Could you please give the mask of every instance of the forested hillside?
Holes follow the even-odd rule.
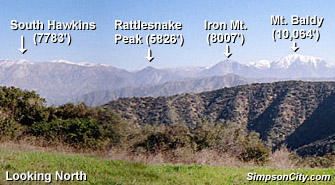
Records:
[[[249,129],[259,133],[262,140],[269,146],[275,148],[282,144],[286,144],[290,149],[296,149],[303,154],[323,154],[334,151],[334,147],[331,143],[327,142],[330,146],[318,148],[313,146],[325,145],[323,140],[328,140],[333,141],[332,137],[335,133],[335,124],[334,120],[335,102],[334,94],[335,82],[315,82],[287,81],[273,83],[245,85],[196,94],[186,94],[167,97],[127,98],[119,99],[111,102],[105,105],[121,114],[123,118],[133,120],[140,125],[147,124],[156,125],[163,124],[168,125],[181,124],[185,124],[191,127],[195,126],[198,121],[205,120],[212,122],[226,122],[228,121],[240,124]]]

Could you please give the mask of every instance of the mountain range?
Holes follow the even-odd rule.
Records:
[[[270,147],[274,149],[279,147],[283,144],[302,155],[323,155],[327,153],[335,152],[335,82],[314,82],[292,81],[283,81],[285,82],[263,83],[256,83],[248,85],[242,85],[234,87],[199,93],[184,94],[180,95],[156,97],[142,97],[122,98],[109,102],[105,106],[117,112],[125,119],[131,120],[136,124],[143,125],[147,124],[154,125],[158,125],[163,124],[167,125],[184,124],[192,127],[202,121],[207,121],[211,123],[224,122],[230,121],[240,124],[246,129],[255,131],[259,133],[262,140]]]
[[[189,67],[158,69],[151,67],[147,67],[141,70],[133,71],[129,71],[102,64],[82,63],[76,63],[63,60],[59,60],[48,62],[33,62],[26,60],[20,60],[16,61],[8,60],[4,60],[0,61],[0,85],[12,86],[35,91],[47,100],[48,104],[59,105],[68,102],[76,102],[83,101],[91,106],[104,104],[119,97],[146,96],[163,96],[181,93],[196,92],[211,90],[255,82],[268,82],[292,79],[325,80],[333,80],[335,77],[335,65],[332,63],[319,58],[294,54],[272,61],[262,60],[253,63],[245,64],[230,60],[222,61],[211,67]]]
[[[193,92],[201,92],[213,90],[218,89],[225,87],[231,87],[244,84],[248,84],[257,81],[255,80],[249,79],[236,75],[232,74],[228,74],[223,76],[218,76],[198,78],[187,79],[180,81],[166,82],[162,84],[156,85],[149,85],[137,87],[130,87],[122,88],[114,90],[108,90],[89,93],[84,95],[77,100],[77,102],[84,102],[90,106],[95,106],[102,105],[108,102],[119,98],[126,97],[144,97],[153,96],[151,97],[165,96]]]

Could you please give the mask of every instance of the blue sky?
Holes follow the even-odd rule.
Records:
[[[206,36],[209,32],[204,30],[204,20],[220,22],[234,20],[243,20],[249,29],[245,33],[246,41],[243,47],[237,44],[231,45],[232,59],[244,63],[257,61],[263,59],[272,60],[294,53],[290,48],[292,42],[285,40],[274,43],[271,34],[272,30],[285,27],[271,25],[271,15],[284,15],[289,21],[290,15],[298,15],[303,17],[307,15],[317,15],[325,20],[320,30],[321,38],[317,44],[314,40],[297,41],[300,48],[297,53],[305,55],[320,57],[330,61],[335,61],[334,42],[335,18],[333,9],[335,5],[334,0],[316,1],[307,0],[301,1],[238,0],[233,1],[217,0],[178,0],[162,1],[144,0],[140,1],[126,0],[33,0],[29,1],[13,0],[9,1],[1,0],[0,5],[0,59],[27,59],[33,61],[46,61],[62,59],[79,62],[105,63],[113,66],[130,70],[140,69],[149,66],[160,68],[187,66],[210,66],[224,59],[225,44],[219,44],[208,46],[206,42]],[[147,45],[132,45],[114,44],[114,33],[120,33],[126,35],[134,35],[138,33],[144,35],[151,33],[165,33],[152,31],[114,31],[114,23],[116,19],[127,21],[133,20],[165,22],[169,20],[183,22],[183,31],[168,31],[167,33],[180,33],[184,35],[185,41],[184,47],[164,45],[156,45],[151,47],[155,58],[151,64],[144,58],[147,54]],[[40,20],[46,23],[49,20],[70,22],[74,19],[97,23],[97,31],[70,31],[73,41],[71,46],[56,44],[44,44],[37,47],[32,42],[33,35],[37,31],[11,31],[9,22],[14,19],[23,22],[29,22],[35,20]],[[20,47],[20,35],[26,36],[26,44],[27,52],[24,56],[16,49]],[[306,26],[302,28],[317,28],[314,26]],[[288,29],[294,29],[290,25]]]

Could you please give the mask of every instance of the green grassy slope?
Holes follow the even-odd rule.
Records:
[[[283,170],[271,168],[258,168],[217,167],[193,165],[189,166],[169,165],[148,165],[141,163],[132,163],[98,158],[82,155],[75,155],[35,152],[22,152],[16,151],[0,150],[0,184],[22,184],[22,182],[12,183],[5,181],[5,175],[6,171],[19,173],[31,171],[54,173],[56,171],[62,171],[72,173],[78,171],[84,171],[87,175],[88,179],[85,183],[71,182],[62,183],[56,182],[51,183],[64,184],[251,184],[261,184],[258,182],[250,182],[246,180],[248,173],[267,174],[289,174],[293,172],[311,175],[312,174],[326,174],[332,176],[332,182],[308,182],[305,184],[334,184],[335,170],[331,169],[310,169],[288,170]],[[280,183],[276,182],[269,182],[266,184],[288,184],[284,182]],[[43,182],[32,182],[26,184],[46,184]],[[303,184],[298,182],[289,182],[292,184]]]

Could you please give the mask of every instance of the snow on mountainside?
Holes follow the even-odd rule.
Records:
[[[62,64],[60,63],[74,65],[89,67],[99,66],[110,67],[109,65],[105,64],[98,64],[87,62],[75,63],[70,61],[64,60],[54,60],[50,62],[54,63],[58,63]]]
[[[319,58],[294,54],[273,61],[263,60],[248,64],[243,64],[235,61],[229,60],[222,61],[211,67],[185,67],[158,69],[151,67],[147,67],[141,70],[133,71],[129,71],[102,64],[87,63],[77,63],[65,60],[56,60],[49,62],[33,62],[26,60],[4,60],[0,61],[0,85],[13,86],[24,89],[37,91],[41,96],[47,99],[48,103],[58,105],[77,98],[85,94],[98,91],[111,91],[123,88],[133,88],[158,85],[169,82],[176,82],[186,80],[199,80],[199,82],[204,78],[216,76],[223,76],[229,74],[233,74],[248,78],[259,79],[308,79],[312,80],[329,79],[334,79],[335,75],[335,64],[326,61]],[[174,90],[168,89],[166,92],[174,93]],[[179,88],[178,92],[183,92],[183,89]]]
[[[263,69],[270,68],[271,64],[271,62],[267,60],[259,60],[261,61],[249,63],[247,66],[253,66],[259,69]]]
[[[291,54],[293,55],[290,55],[274,61],[271,63],[271,67],[274,68],[283,68],[287,69],[291,67],[296,64],[297,65],[303,65],[318,68],[316,67],[320,67],[320,65],[325,65],[326,63],[323,59],[309,56],[305,56],[296,54]]]
[[[270,62],[271,61],[265,60],[261,60],[257,62],[253,62],[247,65],[249,66],[253,66],[260,69],[267,69],[271,68],[275,69],[290,69],[288,68],[295,66],[293,65],[307,66],[316,68],[321,67],[325,67],[332,68],[335,66],[333,63],[327,62],[321,58],[314,57],[310,56],[306,56],[297,54],[292,54],[287,56]]]
[[[0,62],[0,66],[3,67],[10,67],[14,65],[31,65],[36,64],[35,62],[31,62],[31,61],[25,59],[15,60],[11,60],[5,59],[7,60],[1,60]],[[50,62],[51,63],[66,64],[72,65],[83,66],[89,67],[100,66],[110,67],[109,65],[103,64],[98,64],[87,62],[85,62],[77,63],[66,60],[54,60]],[[45,63],[49,63],[49,62],[42,62]],[[37,64],[39,64],[38,62]]]
[[[7,68],[7,67],[11,67],[13,65],[25,65],[34,64],[34,63],[29,61],[25,59],[21,59],[21,60],[14,61],[10,60],[4,60],[0,61],[0,67]]]
[[[43,97],[46,98],[48,103],[57,105],[65,103],[87,93],[104,90],[112,90],[129,87],[136,87],[144,85],[156,85],[172,81],[177,81],[182,79],[194,77],[201,68],[195,67],[191,67],[168,69],[158,69],[151,67],[144,68],[144,69],[132,72],[107,65],[90,63],[77,63],[65,60],[56,60],[49,62],[31,62],[27,60],[2,60],[0,63],[0,86],[13,86],[24,89],[30,90],[34,90]]]
[[[259,70],[258,74],[254,74],[253,78],[258,76],[257,75],[264,77],[291,78],[305,78],[311,77],[315,78],[330,77],[335,77],[335,64],[324,60],[325,59],[310,56],[306,56],[297,54],[293,54],[288,56],[278,59],[271,61],[266,60],[262,60],[252,63],[250,63],[246,66],[258,68]]]

